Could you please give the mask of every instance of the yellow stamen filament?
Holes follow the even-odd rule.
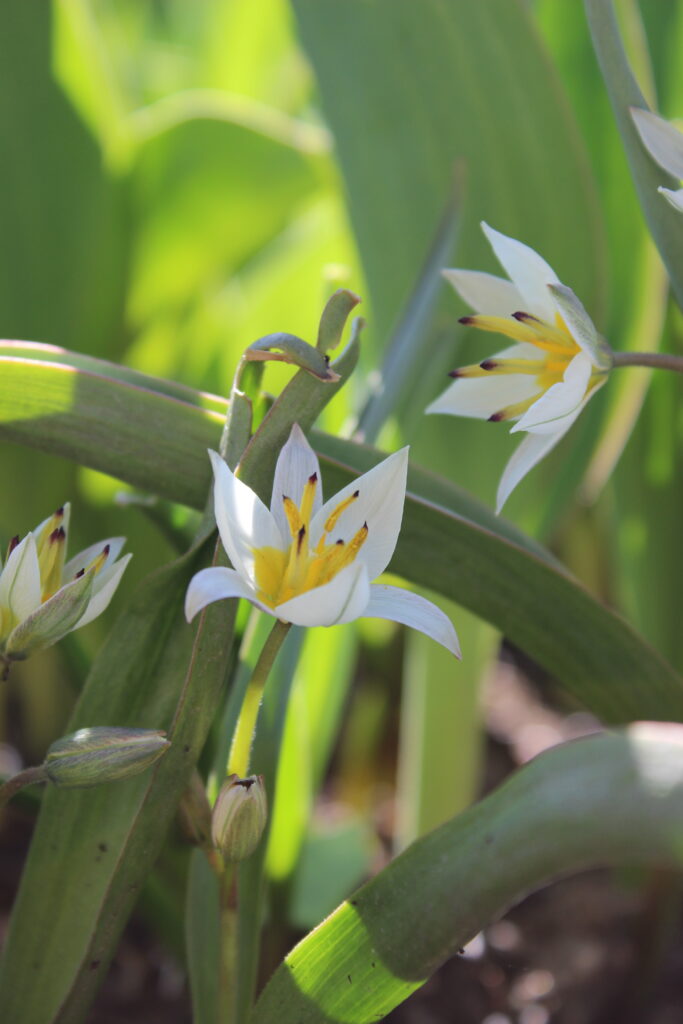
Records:
[[[309,545],[310,524],[317,486],[317,474],[313,474],[304,486],[300,503],[298,508],[290,498],[283,496],[283,504],[292,540],[287,551],[266,547],[254,549],[254,568],[259,600],[274,608],[299,595],[329,582],[355,560],[368,535],[368,527],[365,523],[346,544],[342,539],[330,544],[329,537],[345,511],[357,500],[360,492],[356,491],[337,505],[326,520],[321,537],[312,552]]]
[[[495,422],[508,421],[520,416],[530,408],[538,399],[541,393],[540,392],[525,400],[518,403],[512,404],[491,415],[490,420]]]
[[[39,569],[41,582],[41,603],[47,601],[61,586],[63,566],[64,564],[66,536],[63,527],[59,526],[50,533],[38,556]]]
[[[541,359],[507,358],[490,358],[477,365],[466,366],[451,372],[453,378],[480,378],[496,374],[535,376],[539,391],[532,397],[501,409],[489,417],[492,421],[512,420],[520,416],[530,408],[542,394],[555,384],[561,382],[570,362],[581,350],[560,315],[556,313],[554,325],[524,312],[516,312],[510,317],[476,315],[462,318],[461,322],[479,329],[500,333],[519,342],[531,344],[548,355]],[[595,374],[595,384],[592,376],[588,391],[597,384],[601,374]]]
[[[580,349],[569,333],[535,318],[525,317],[519,320],[514,318],[479,315],[463,318],[461,322],[478,329],[501,334],[519,342],[532,344],[538,348],[567,357],[570,352],[574,354]]]
[[[283,495],[283,505],[290,531],[291,536],[295,537],[298,533],[303,523],[299,510],[291,498]]]

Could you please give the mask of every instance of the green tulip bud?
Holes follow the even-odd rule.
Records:
[[[94,727],[81,729],[54,742],[48,750],[44,764],[44,769],[50,781],[56,785],[71,788],[87,787],[130,777],[143,771],[152,765],[163,755],[170,745],[163,731],[110,727]]]
[[[219,793],[213,810],[212,825],[212,834],[213,844],[227,862],[235,862],[243,860],[250,856],[256,848],[263,833],[267,819],[267,802],[263,776],[250,776],[245,779],[233,774],[226,778]]]

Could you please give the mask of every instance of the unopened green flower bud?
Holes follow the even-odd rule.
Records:
[[[213,810],[212,827],[212,837],[214,845],[226,861],[234,862],[246,859],[255,850],[262,836],[267,819],[267,802],[263,776],[250,776],[245,779],[233,774],[226,778],[219,793]]]
[[[58,786],[73,788],[87,787],[130,777],[143,771],[152,765],[163,755],[170,745],[163,731],[112,727],[95,727],[82,729],[55,741],[48,750],[43,766],[50,781]]]

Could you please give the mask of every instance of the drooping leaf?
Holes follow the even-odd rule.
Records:
[[[646,723],[622,733],[589,738],[554,748],[527,765],[481,803],[412,845],[295,947],[272,977],[255,1008],[251,1024],[369,1024],[381,1019],[508,906],[560,875],[602,864],[642,864],[680,866],[683,829],[683,728]]]

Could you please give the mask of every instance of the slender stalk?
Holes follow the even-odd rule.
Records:
[[[221,939],[220,968],[220,993],[221,1021],[225,1024],[233,1024],[236,1015],[237,965],[237,910],[236,869],[231,863],[223,866],[222,876],[220,880],[220,917]]]
[[[683,374],[683,356],[678,356],[666,353],[650,352],[613,352],[613,367],[634,366],[640,366],[671,370]]]
[[[246,691],[235,730],[228,760],[228,774],[236,774],[242,778],[248,774],[251,750],[257,719],[265,685],[276,656],[290,628],[290,624],[277,620],[274,625],[262,649]]]
[[[0,810],[4,807],[15,794],[25,787],[35,783],[47,781],[47,778],[44,767],[41,765],[27,768],[8,779],[0,788]]]

